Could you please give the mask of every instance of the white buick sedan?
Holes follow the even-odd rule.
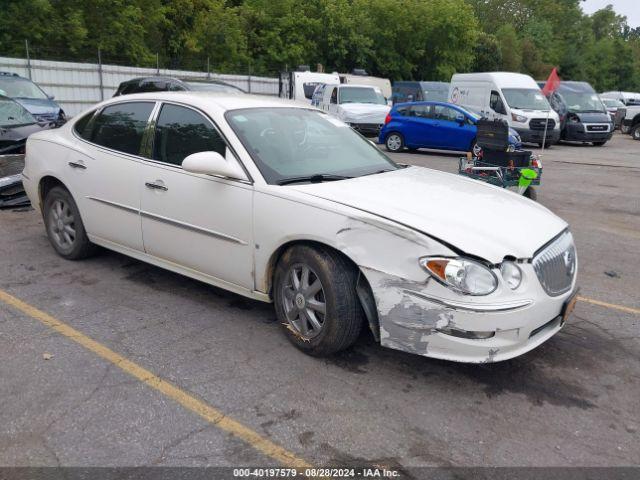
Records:
[[[98,245],[260,301],[273,302],[284,332],[293,344],[311,355],[328,355],[350,346],[364,327],[384,346],[430,357],[465,362],[491,362],[512,358],[535,348],[561,329],[575,301],[577,256],[568,224],[540,205],[508,191],[465,178],[418,167],[401,167],[339,120],[311,107],[275,99],[193,92],[161,92],[118,97],[99,104],[58,129],[36,133],[28,138],[23,184],[35,208],[41,210],[49,240],[59,255],[72,261],[89,256]]]

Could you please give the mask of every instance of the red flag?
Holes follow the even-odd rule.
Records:
[[[557,69],[554,67],[549,77],[548,78],[542,91],[545,96],[548,96],[556,90],[557,90],[560,84],[560,79],[557,73]]]

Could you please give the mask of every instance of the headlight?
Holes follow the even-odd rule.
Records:
[[[511,115],[513,120],[520,123],[526,123],[528,119],[527,117],[513,113]]]
[[[508,261],[504,261],[501,266],[501,274],[506,284],[513,290],[517,289],[520,285],[522,281],[522,271],[515,262]]]
[[[497,279],[493,272],[487,267],[480,263],[472,260],[461,258],[454,258],[428,257],[420,260],[421,265],[438,281],[458,292],[468,295],[487,295],[496,290],[498,284]]]

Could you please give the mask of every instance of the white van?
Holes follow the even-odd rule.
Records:
[[[316,88],[319,84],[340,84],[340,78],[338,73],[322,73],[307,71],[292,71],[281,73],[279,85],[279,97],[310,103],[314,92]]]
[[[322,97],[319,103],[318,107],[346,123],[365,136],[377,136],[381,128],[390,109],[382,92],[378,87],[367,85],[339,84],[326,84],[322,91]]]
[[[379,88],[387,102],[391,102],[392,94],[392,86],[389,79],[365,75],[347,74],[339,74],[340,81],[339,83],[357,85],[366,85]]]
[[[454,104],[462,106],[490,119],[497,118],[506,120],[511,128],[518,132],[523,142],[542,144],[544,136],[545,122],[548,121],[545,144],[554,144],[560,139],[560,119],[558,115],[550,106],[537,83],[529,75],[507,72],[489,72],[485,73],[453,74],[449,92],[449,101]]]

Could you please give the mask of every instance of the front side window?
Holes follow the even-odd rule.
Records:
[[[383,95],[376,89],[368,87],[344,87],[340,89],[340,97],[339,102],[340,104],[355,103],[365,103],[387,105]]]
[[[377,148],[342,122],[319,111],[296,108],[277,107],[279,108],[254,108],[228,111],[225,116],[231,127],[244,145],[267,182],[275,185],[296,178],[324,175],[351,177],[366,175],[383,171],[394,170],[399,168]]]
[[[24,78],[11,76],[0,76],[0,94],[12,98],[46,99],[48,99],[47,96],[39,87],[29,80]]]
[[[133,102],[107,106],[101,111],[95,120],[91,136],[92,142],[105,147],[125,153],[138,155],[144,131],[155,103],[149,102]]]
[[[516,109],[539,110],[549,110],[549,103],[540,89],[514,88],[503,88],[502,92],[509,107]],[[491,94],[495,93],[498,95],[496,91]]]
[[[185,158],[194,153],[205,151],[214,151],[225,157],[226,145],[222,137],[209,121],[201,114],[189,108],[170,104],[164,104],[161,110],[156,123],[152,158],[165,163],[180,166]]]
[[[434,111],[433,118],[439,120],[455,122],[458,116],[463,115],[452,108],[440,105],[434,105]]]

